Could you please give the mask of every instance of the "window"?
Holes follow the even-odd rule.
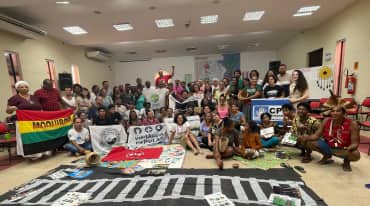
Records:
[[[22,80],[22,75],[21,68],[20,64],[19,57],[18,53],[10,51],[5,51],[4,54],[6,61],[8,72],[10,80],[11,89],[13,94],[16,94],[15,85],[16,82],[20,80]]]
[[[54,62],[54,60],[52,60],[46,59],[47,65],[47,73],[49,78],[52,82],[53,86],[53,88],[56,88],[56,70]]]
[[[80,84],[80,79],[79,70],[78,66],[73,64],[71,67],[72,72],[72,76],[73,84]]]
[[[309,62],[308,67],[322,66],[323,60],[322,62],[323,58],[323,48],[322,48],[315,50],[308,53]]]

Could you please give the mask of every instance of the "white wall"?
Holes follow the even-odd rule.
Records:
[[[171,71],[171,65],[175,66],[175,75],[174,79],[179,79],[184,80],[186,74],[190,74],[194,75],[194,57],[188,56],[182,57],[157,58],[154,58],[149,61],[127,62],[123,63],[119,62],[113,64],[114,80],[115,85],[127,83],[135,84],[136,77],[140,77],[143,81],[150,80],[154,83],[154,77],[155,73],[162,69],[169,72]]]
[[[254,52],[243,52],[239,55],[241,55],[241,60],[240,64],[241,68],[241,71],[249,71],[255,69],[260,72],[260,78],[263,78],[266,72],[268,71],[269,67],[269,62],[277,60],[277,55],[276,51],[258,51]]]
[[[113,64],[114,79],[114,83],[117,85],[127,83],[135,84],[136,77],[141,77],[143,81],[147,80],[151,80],[153,82],[155,73],[161,68],[167,71],[171,71],[171,67],[172,65],[176,66],[175,73],[175,79],[184,80],[186,74],[192,74],[193,81],[195,76],[195,61],[193,56],[184,56],[182,57],[154,58],[149,61],[130,62],[124,63],[118,62]],[[269,66],[269,62],[277,59],[277,55],[275,51],[260,51],[256,52],[241,52],[240,56],[241,58],[240,62],[242,71],[246,71],[256,69],[260,72],[261,78],[263,77]]]
[[[283,62],[287,64],[289,69],[299,68],[303,68],[307,66],[307,53],[318,48],[323,48],[324,53],[331,53],[333,58],[329,61],[324,61],[324,64],[329,65],[333,65],[334,63],[336,42],[342,39],[346,39],[345,46],[344,67],[349,69],[350,73],[355,72],[358,78],[357,87],[355,95],[348,95],[344,87],[344,77],[343,75],[342,94],[343,97],[354,97],[360,104],[364,98],[370,96],[369,87],[370,89],[370,83],[369,79],[370,75],[370,61],[369,54],[370,48],[369,37],[370,29],[369,25],[370,13],[370,0],[359,0],[352,5],[319,26],[307,31],[301,33],[289,41],[276,52],[278,52],[278,56]],[[359,69],[354,71],[353,66],[355,62],[359,62]],[[326,92],[323,96],[328,96]]]
[[[46,71],[46,63],[45,59],[53,59],[56,67],[56,73],[66,72],[71,73],[71,65],[74,64],[78,65],[80,74],[81,84],[89,88],[90,89],[93,84],[99,84],[100,86],[102,80],[113,80],[113,73],[109,67],[108,63],[102,63],[93,61],[85,57],[83,47],[69,45],[57,40],[47,37],[41,37],[38,39],[27,39],[11,33],[0,31],[0,82],[2,83],[0,87],[0,93],[3,98],[0,104],[0,120],[3,120],[7,115],[5,111],[7,103],[7,99],[12,96],[10,82],[4,55],[2,52],[9,51],[18,52],[23,75],[23,79],[29,82],[30,86],[30,92],[32,93],[42,85],[42,80],[49,77]]]

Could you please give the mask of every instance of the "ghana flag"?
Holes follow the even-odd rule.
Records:
[[[52,111],[39,111],[21,110],[17,110],[16,114],[17,116],[17,151],[18,155],[28,155],[46,151],[55,149],[65,144],[68,140],[67,136],[68,130],[72,127],[73,119],[73,110],[69,109],[68,110]]]

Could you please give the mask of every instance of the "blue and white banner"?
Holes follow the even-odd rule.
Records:
[[[252,99],[252,120],[257,121],[255,122],[260,123],[260,115],[267,112],[267,113],[271,114],[272,118],[271,120],[275,122],[278,122],[279,125],[282,124],[283,118],[283,114],[281,106],[284,104],[290,103],[289,99],[285,98],[281,99]]]

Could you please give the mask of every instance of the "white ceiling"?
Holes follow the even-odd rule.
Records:
[[[101,48],[114,54],[115,60],[136,60],[154,57],[180,56],[260,50],[269,50],[278,48],[291,38],[298,33],[318,25],[344,9],[356,0],[209,0],[68,0],[72,3],[68,5],[57,5],[54,0],[0,0],[0,12],[38,27],[47,31],[48,35],[74,45],[79,45],[96,48]],[[313,16],[297,17],[292,16],[301,6],[320,5],[321,7]],[[265,14],[260,21],[250,22],[244,22],[242,19],[246,11],[257,11],[264,10]],[[176,27],[159,29],[155,26],[154,19],[173,18]],[[85,35],[75,36],[64,31],[62,27],[79,25],[89,32]],[[218,23],[203,25],[199,22],[200,16],[219,14]],[[135,30],[119,32],[115,30],[112,25],[124,22],[130,22]],[[189,52],[185,50],[189,47],[196,47],[197,51]],[[228,45],[227,49],[219,50],[218,45]],[[156,50],[165,50],[165,53],[157,53]],[[100,10],[101,14],[93,13]],[[184,26],[190,22],[190,27]],[[136,52],[136,54],[129,54],[129,52]]]

